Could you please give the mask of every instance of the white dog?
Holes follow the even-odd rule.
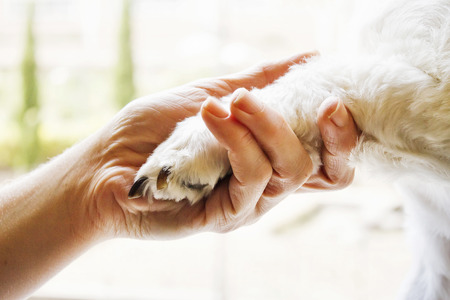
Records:
[[[362,136],[352,154],[351,162],[363,163],[398,178],[410,198],[406,204],[417,259],[415,269],[402,295],[402,299],[413,300],[450,300],[450,0],[408,0],[390,7],[361,31],[358,48],[347,50],[344,55],[315,57],[305,64],[293,67],[286,75],[273,84],[260,90],[251,90],[259,99],[280,112],[292,128],[310,155],[316,170],[320,167],[320,151],[322,143],[316,121],[317,110],[322,102],[330,96],[337,96],[343,100],[362,132]],[[149,197],[179,201],[187,198],[193,203],[207,195],[218,181],[229,173],[230,167],[226,151],[221,147],[203,123],[199,115],[180,123],[171,136],[155,150],[137,174],[136,181],[130,192],[130,197],[139,197],[147,193]]]

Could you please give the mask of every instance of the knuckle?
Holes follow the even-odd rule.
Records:
[[[274,113],[270,112],[272,121],[270,125],[272,126],[268,126],[268,131],[267,133],[274,137],[279,137],[282,139],[278,139],[278,143],[283,142],[284,142],[286,135],[286,133],[291,132],[292,130],[288,125],[282,116],[278,113]]]
[[[222,217],[218,218],[216,222],[215,231],[219,233],[227,233],[233,230],[233,225],[232,227],[233,221],[233,220],[229,218],[230,217],[224,214]]]
[[[327,162],[326,168],[329,179],[333,182],[337,182],[340,180],[341,174],[341,166],[337,159],[333,158],[334,159],[328,159]]]
[[[303,155],[298,158],[297,162],[284,162],[283,165],[274,165],[274,173],[269,183],[269,190],[271,195],[278,195],[298,189],[302,185],[308,180],[312,173],[314,168],[311,159],[307,158],[306,160]]]
[[[269,62],[265,62],[260,65],[260,69],[264,79],[265,79],[265,82],[270,82],[272,78],[271,77],[271,72],[273,68],[271,67],[271,63]]]
[[[255,169],[254,177],[255,179],[255,183],[269,183],[272,177],[273,173],[273,169],[272,167],[265,157],[263,157],[260,161],[262,162],[259,164],[257,169]]]
[[[348,186],[347,185],[343,183],[345,182],[339,181],[333,181],[332,185],[331,183],[331,188],[334,190],[341,190]]]
[[[354,174],[354,170],[353,170],[349,172],[342,172],[341,174],[337,173],[328,176],[331,182],[331,185],[334,190],[338,190],[343,189],[347,187],[353,182]]]
[[[329,152],[334,155],[338,154],[340,142],[338,138],[331,134],[325,134],[323,138],[324,145],[325,147],[328,151]]]
[[[248,147],[252,145],[255,141],[253,134],[248,130],[245,130],[236,141],[238,141],[239,148]]]
[[[245,215],[246,215],[243,211],[239,210],[237,211],[230,211],[224,212],[222,217],[218,218],[216,222],[215,231],[219,233],[228,233],[235,230],[241,226],[245,223]]]
[[[280,196],[284,194],[288,191],[287,185],[283,180],[277,179],[272,179],[268,184],[265,189],[264,192],[264,197],[272,199]]]
[[[312,162],[310,158],[306,159],[302,159],[299,164],[298,163],[294,170],[289,177],[293,185],[297,187],[307,181],[307,179],[311,176],[314,167]]]
[[[276,130],[285,130],[290,129],[282,114],[276,110],[266,105],[264,110],[263,111],[265,120],[264,121],[270,126],[267,126],[267,130],[271,130],[274,131],[279,134],[280,133]]]

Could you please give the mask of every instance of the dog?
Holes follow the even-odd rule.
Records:
[[[288,73],[271,85],[251,91],[256,97],[282,114],[308,152],[316,172],[322,163],[320,157],[322,142],[316,120],[318,109],[321,103],[331,95],[342,99],[362,133],[350,158],[351,163],[396,179],[409,197],[405,204],[415,257],[415,266],[401,294],[401,300],[441,300],[450,299],[450,0],[409,0],[390,4],[382,13],[373,19],[360,31],[357,46],[332,56],[313,57],[305,64],[292,67]],[[180,122],[170,137],[155,150],[138,172],[128,197],[132,198],[147,195],[154,198],[178,201],[185,199],[195,203],[210,193],[218,181],[231,171],[226,151],[215,139],[205,126],[199,115]],[[223,98],[222,103],[228,103],[229,99]]]

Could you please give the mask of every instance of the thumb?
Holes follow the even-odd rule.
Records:
[[[358,138],[358,130],[350,113],[346,108],[341,100],[335,97],[330,97],[323,102],[319,109],[318,118],[318,124],[324,144],[322,155],[323,165],[323,170],[330,181],[336,184],[345,186],[353,180],[354,173],[354,169],[348,165],[348,159],[352,150],[356,145]]]

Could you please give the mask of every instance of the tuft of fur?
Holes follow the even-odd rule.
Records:
[[[288,73],[273,84],[262,89],[252,90],[256,97],[281,113],[294,131],[310,155],[316,171],[320,166],[320,151],[322,143],[316,121],[319,105],[330,96],[340,97],[352,114],[362,134],[357,146],[353,151],[351,158],[352,163],[399,179],[409,198],[407,205],[411,235],[417,258],[416,267],[402,293],[402,299],[413,300],[431,300],[450,299],[450,0],[410,0],[392,4],[360,31],[358,46],[333,56],[313,57],[308,63],[292,67]],[[185,198],[194,203],[207,195],[218,181],[228,173],[230,166],[226,152],[209,132],[198,115],[180,123],[171,136],[157,148],[137,174],[137,178],[149,177],[145,191],[149,197],[179,201]],[[158,191],[156,182],[159,173],[162,168],[170,169],[167,188]]]

